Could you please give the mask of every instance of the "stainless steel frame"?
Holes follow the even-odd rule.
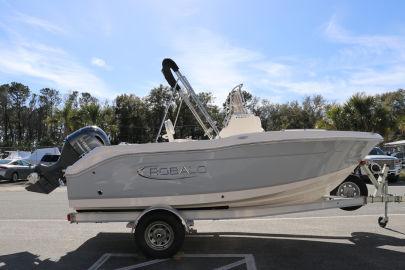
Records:
[[[172,87],[172,91],[175,91],[179,86],[179,94],[182,102],[186,104],[201,127],[204,131],[204,134],[208,136],[210,140],[213,139],[219,135],[219,131],[214,120],[213,120],[200,100],[192,87],[185,76],[184,77],[179,70],[174,73],[178,76],[178,78],[174,87]],[[169,106],[166,106],[165,114],[163,118],[156,139],[156,143],[160,135],[164,122],[166,118]],[[176,119],[174,126],[176,125],[177,121],[177,116]],[[180,104],[178,110],[180,112]],[[197,105],[195,106],[192,101]],[[172,93],[171,100],[173,97]],[[203,119],[205,119],[205,124]],[[202,116],[201,118],[200,113]],[[207,127],[206,122],[208,125]]]
[[[211,139],[219,135],[219,131],[216,125],[216,122],[212,120],[211,116],[209,115],[204,106],[199,99],[196,94],[194,90],[190,84],[185,76],[184,77],[179,70],[174,73],[178,76],[178,80],[182,83],[186,91],[186,92],[179,91],[181,96],[184,101],[190,109],[203,129],[206,135]],[[190,96],[196,104],[201,113],[211,128],[207,128],[203,121],[200,117],[189,98]],[[216,134],[212,136],[212,130]],[[181,86],[181,90],[184,90]]]

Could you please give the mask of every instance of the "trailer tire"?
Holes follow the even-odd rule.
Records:
[[[138,222],[135,229],[135,240],[137,245],[145,256],[152,258],[166,258],[171,257],[177,253],[182,246],[185,236],[185,229],[180,219],[172,213],[165,211],[154,211],[143,216]]]
[[[346,197],[353,198],[363,196],[368,196],[368,190],[366,185],[364,181],[358,177],[354,175],[349,175],[340,185],[333,190],[331,191],[331,195],[336,196]],[[358,209],[362,207],[362,205],[357,206],[343,207],[339,209],[341,209],[347,211],[353,211]]]

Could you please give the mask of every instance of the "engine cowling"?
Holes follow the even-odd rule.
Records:
[[[94,126],[88,126],[80,129],[67,136],[64,141],[64,143],[59,160],[55,163],[49,166],[39,164],[34,168],[34,172],[38,174],[38,180],[25,188],[29,191],[48,194],[58,187],[60,185],[60,181],[63,177],[64,171],[67,167],[73,164],[84,155],[97,147],[102,146],[110,145],[109,139],[106,133],[101,128]]]

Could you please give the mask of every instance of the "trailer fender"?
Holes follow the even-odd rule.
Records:
[[[144,216],[153,212],[160,211],[170,212],[172,214],[178,217],[181,222],[183,225],[187,233],[191,232],[190,226],[193,226],[192,221],[188,221],[183,217],[180,214],[176,209],[170,206],[163,205],[161,206],[153,206],[146,209],[135,219],[135,221],[128,223],[127,227],[132,228],[134,231],[138,223]]]

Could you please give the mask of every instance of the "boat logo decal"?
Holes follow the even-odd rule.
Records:
[[[174,180],[179,179],[192,178],[207,173],[207,167],[204,165],[185,165],[163,166],[155,166],[151,165],[153,166],[148,166],[142,167],[137,170],[138,175],[145,178],[159,180]]]

